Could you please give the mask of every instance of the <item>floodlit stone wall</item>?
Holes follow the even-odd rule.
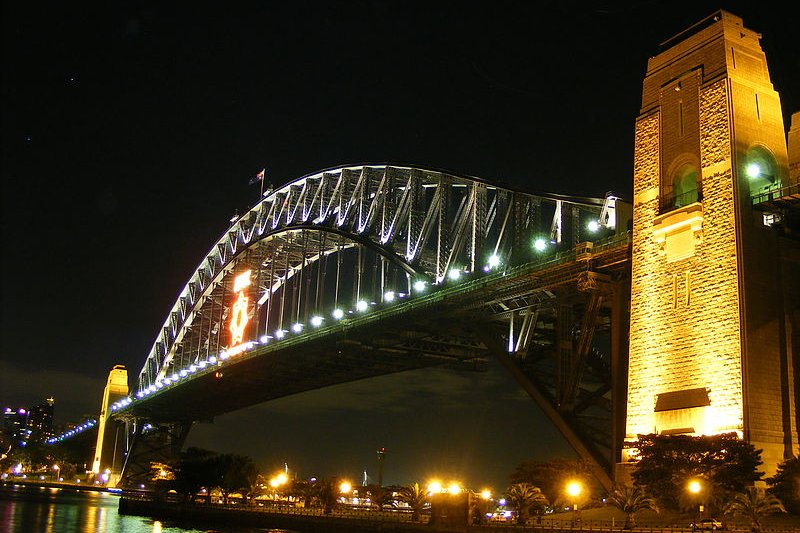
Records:
[[[773,89],[758,34],[745,28],[739,17],[723,12],[650,60],[644,83],[641,113],[635,125],[634,182],[630,340],[626,440],[633,445],[638,434],[715,434],[733,431],[763,451],[763,471],[770,476],[786,453],[798,454],[796,391],[797,336],[793,323],[798,312],[784,295],[797,293],[797,275],[791,275],[798,246],[782,238],[776,229],[766,225],[762,213],[753,207],[752,196],[789,184],[789,166],[779,96]],[[673,201],[687,168],[696,170],[697,196],[681,203]],[[754,179],[747,174],[748,165],[757,160],[766,166]],[[623,462],[632,455],[623,453]]]

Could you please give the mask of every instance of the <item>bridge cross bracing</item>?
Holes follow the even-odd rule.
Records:
[[[586,232],[580,222],[600,218],[603,200],[527,194],[495,186],[487,182],[419,169],[385,166],[362,166],[335,169],[304,177],[268,194],[248,212],[237,219],[206,256],[180,294],[151,349],[139,378],[138,388],[141,392],[172,376],[219,355],[227,345],[225,325],[231,295],[232,273],[250,269],[255,281],[250,288],[251,314],[258,312],[259,328],[251,330],[251,343],[265,336],[284,335],[291,326],[341,306],[353,306],[363,299],[372,303],[384,300],[388,288],[397,294],[410,295],[415,281],[439,285],[451,270],[473,272],[483,269],[494,255],[506,264],[530,259],[530,239],[539,236],[556,244],[570,240],[577,244]]]

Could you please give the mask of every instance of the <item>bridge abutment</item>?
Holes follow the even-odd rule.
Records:
[[[110,407],[114,402],[127,397],[128,389],[127,369],[122,365],[115,365],[110,372],[104,390],[100,413],[98,420],[98,431],[92,468],[93,474],[106,476],[105,481],[112,485],[122,469],[122,462],[123,454],[127,444],[127,434],[123,424],[109,417],[111,411]]]
[[[763,451],[764,472],[773,475],[778,463],[797,450],[797,406],[789,388],[796,380],[797,347],[785,341],[790,314],[784,294],[797,294],[797,261],[777,260],[779,245],[798,251],[797,241],[783,240],[754,207],[756,195],[778,191],[790,184],[786,142],[779,96],[772,86],[759,34],[744,27],[740,18],[722,10],[667,42],[661,53],[650,59],[644,83],[641,113],[636,122],[635,136],[631,319],[626,441],[633,449],[638,435],[651,433],[705,435],[733,432]]]

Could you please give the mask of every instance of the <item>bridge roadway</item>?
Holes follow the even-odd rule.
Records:
[[[622,233],[601,244],[581,243],[574,249],[498,272],[473,274],[474,278],[450,286],[432,287],[428,293],[388,304],[330,325],[262,345],[197,371],[191,378],[167,386],[114,412],[111,417],[118,420],[136,420],[154,423],[188,422],[209,420],[216,416],[267,401],[336,384],[425,367],[446,366],[476,370],[484,368],[490,352],[477,335],[478,330],[491,327],[499,342],[508,329],[508,316],[514,312],[525,313],[539,305],[552,305],[550,291],[577,281],[588,272],[607,273],[619,272],[630,266],[629,236]]]

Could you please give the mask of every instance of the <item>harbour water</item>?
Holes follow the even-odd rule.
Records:
[[[51,488],[8,484],[0,486],[0,533],[208,533],[300,533],[279,529],[229,527],[216,525],[207,529],[176,523],[164,522],[144,517],[118,514],[119,496],[108,492],[67,488]]]

